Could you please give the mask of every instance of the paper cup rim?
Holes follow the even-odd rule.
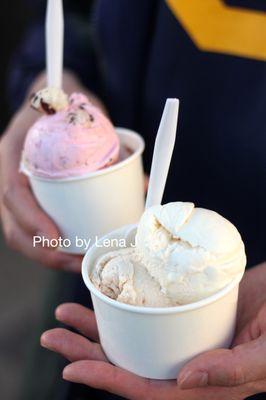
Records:
[[[27,177],[33,178],[37,180],[49,182],[54,182],[58,183],[62,182],[77,181],[95,177],[106,174],[111,173],[123,167],[137,158],[143,153],[145,147],[145,143],[143,138],[136,132],[127,128],[115,127],[116,132],[118,133],[119,137],[134,137],[138,142],[138,148],[130,156],[123,160],[115,164],[97,171],[90,172],[86,174],[82,174],[81,176],[73,176],[62,178],[52,178],[44,177],[33,174],[30,170],[26,168],[25,164],[21,161],[20,168],[20,172],[24,173]]]
[[[212,295],[200,300],[199,301],[183,305],[167,307],[149,307],[137,306],[123,303],[116,300],[110,298],[99,291],[94,285],[91,280],[89,276],[89,259],[91,255],[94,251],[96,247],[95,243],[86,253],[82,261],[82,277],[85,284],[91,293],[95,295],[98,299],[111,306],[118,309],[123,310],[130,312],[142,314],[153,314],[157,315],[162,314],[170,314],[187,312],[195,310],[201,308],[217,301],[223,297],[237,286],[241,280],[244,274],[244,271],[240,273],[228,284],[223,288],[218,291]],[[101,238],[100,241],[105,239],[111,234],[109,233]],[[123,228],[121,228],[116,231],[119,231]]]

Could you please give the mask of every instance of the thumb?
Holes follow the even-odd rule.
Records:
[[[178,384],[181,389],[188,389],[207,386],[235,386],[244,384],[253,381],[266,378],[266,333],[255,340],[237,346],[231,349],[220,349],[204,353],[190,361],[181,371],[178,378]]]

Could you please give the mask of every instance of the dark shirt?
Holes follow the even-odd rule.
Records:
[[[181,101],[177,140],[163,202],[176,201],[192,201],[198,206],[215,210],[234,223],[245,241],[249,267],[266,260],[266,244],[264,227],[266,223],[265,207],[266,201],[266,117],[265,112],[266,92],[266,4],[260,0],[200,1],[150,0],[98,0],[91,11],[77,19],[76,14],[66,12],[65,65],[77,73],[86,85],[104,99],[115,125],[128,127],[139,131],[146,140],[146,148],[144,156],[145,168],[149,171],[155,137],[166,97],[178,97]],[[14,57],[9,82],[9,92],[15,108],[22,101],[26,88],[37,72],[44,68],[44,47],[43,24],[37,23],[32,26]]]
[[[177,141],[163,202],[176,201],[193,201],[196,205],[217,211],[234,223],[242,235],[246,246],[249,266],[264,261],[266,257],[265,223],[266,185],[266,121],[265,114],[266,92],[266,13],[261,11],[265,24],[249,28],[252,44],[257,51],[255,56],[244,42],[246,27],[241,11],[248,12],[251,19],[255,11],[249,5],[266,10],[266,5],[260,1],[245,1],[245,9],[234,8],[232,4],[240,5],[240,1],[226,1],[228,10],[240,10],[239,15],[234,15],[233,25],[223,18],[223,10],[214,10],[214,15],[226,25],[222,35],[230,35],[226,44],[219,44],[219,35],[221,31],[211,30],[210,37],[202,44],[192,28],[187,26],[187,21],[193,20],[197,30],[197,10],[191,6],[188,15],[181,9],[174,12],[167,3],[183,4],[184,0],[178,2],[149,0],[144,1],[116,0],[101,0],[96,2],[89,25],[89,13],[78,20],[75,14],[66,14],[65,65],[76,72],[88,87],[103,97],[115,124],[135,129],[143,135],[146,141],[145,168],[149,171],[154,141],[164,103],[167,97],[178,97],[181,102]],[[44,68],[44,47],[43,24],[36,23],[30,29],[26,38],[14,57],[9,82],[9,92],[15,108],[22,101],[26,88],[37,72]],[[208,9],[203,17],[203,26],[211,24],[213,16]],[[236,49],[231,49],[231,42],[235,42]]]

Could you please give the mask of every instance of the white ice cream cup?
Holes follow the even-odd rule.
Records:
[[[120,228],[100,239],[85,255],[82,265],[82,273],[84,281],[91,294],[97,321],[101,345],[108,359],[114,364],[140,376],[155,379],[175,379],[184,364],[200,353],[217,348],[227,348],[231,344],[235,328],[239,283],[243,274],[236,276],[231,283],[213,295],[197,302],[180,306],[161,308],[142,307],[129,305],[118,302],[106,296],[96,289],[90,279],[90,274],[98,257],[108,251],[120,248],[118,242],[123,240],[126,236],[126,232],[132,232],[132,226]],[[127,239],[127,246],[134,241],[134,235]],[[112,247],[106,247],[108,239]]]
[[[103,235],[126,224],[137,223],[144,209],[144,182],[142,162],[142,155],[144,148],[144,142],[140,135],[130,130],[123,128],[116,128],[122,146],[125,146],[132,151],[131,155],[122,161],[107,168],[78,177],[72,177],[61,179],[49,179],[35,176],[27,169],[25,165],[21,165],[21,171],[28,176],[32,190],[39,204],[57,225],[63,239],[69,239],[71,245],[59,250],[79,254],[85,254],[86,246],[91,245],[95,242],[95,238]],[[76,243],[76,238],[85,239],[83,246],[80,240]]]

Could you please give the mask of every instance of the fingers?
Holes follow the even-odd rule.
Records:
[[[259,325],[257,319],[253,319],[250,323],[248,323],[245,327],[236,337],[233,342],[232,347],[234,347],[241,344],[247,343],[258,338],[259,337],[261,333]]]
[[[144,177],[144,189],[145,193],[147,193],[149,182],[149,176],[145,174]]]
[[[48,238],[56,238],[59,236],[59,232],[56,226],[53,222],[42,210],[37,203],[27,183],[26,177],[21,176],[14,185],[10,184],[4,191],[3,196],[3,203],[12,214],[20,226],[27,232],[32,235],[44,236]]]
[[[19,173],[19,165],[21,157],[21,153],[27,130],[38,117],[37,113],[29,109],[29,107],[23,107],[12,119],[0,142],[0,210],[4,233],[7,244],[13,249],[21,252],[28,257],[45,265],[54,268],[62,268],[69,271],[80,272],[81,264],[81,260],[79,257],[66,254],[39,246],[34,248],[32,244],[32,235],[41,236],[48,239],[57,239],[59,235],[58,229],[54,223],[44,212],[40,207],[34,197],[29,186],[28,180],[25,175]]]
[[[266,283],[266,271],[265,264],[262,263],[246,271],[242,280],[239,287],[238,311],[236,333],[241,332],[246,325],[256,316],[259,310],[263,305],[264,302],[266,302],[266,293],[265,289]]]
[[[56,318],[59,321],[67,325],[68,325],[77,330],[84,335],[95,341],[99,341],[97,325],[94,312],[83,306],[78,304],[72,303],[66,303],[58,306],[55,312]]]
[[[245,387],[235,388],[200,388],[186,391],[180,390],[177,386],[175,381],[171,380],[166,381],[146,379],[135,375],[118,367],[112,365],[106,362],[89,360],[81,360],[72,363],[63,369],[63,378],[68,381],[86,385],[90,387],[107,391],[132,400],[144,400],[148,399],[159,400],[163,399],[172,400],[197,400],[201,399],[208,400],[220,400],[229,399],[240,400],[250,395],[255,393],[254,389]]]
[[[34,248],[32,244],[32,236],[28,235],[16,222],[16,221],[9,211],[2,207],[2,211],[1,215],[3,223],[3,229],[8,246],[14,250],[19,251],[26,256],[51,268],[58,269],[63,269],[67,271],[76,272],[80,272],[81,266],[81,257],[69,255],[64,253],[39,246]]]
[[[241,387],[241,389],[233,388],[215,388],[209,387],[205,389],[201,388],[192,390],[185,391],[179,390],[175,381],[169,381],[151,380],[139,377],[122,369],[105,362],[97,361],[91,361],[81,360],[73,363],[64,368],[63,374],[63,378],[68,381],[86,385],[98,389],[104,390],[118,395],[131,400],[148,400],[146,399],[159,400],[163,399],[172,400],[197,400],[201,399],[208,400],[221,400],[228,399],[240,400],[255,392]]]
[[[60,328],[56,328],[45,332],[41,337],[41,345],[46,348],[52,351],[56,352],[60,354],[67,359],[71,361],[85,360],[89,359],[103,361],[107,360],[99,344],[91,342],[82,336],[64,329]]]
[[[266,333],[257,339],[247,343],[239,345],[231,349],[221,349],[208,352],[197,357],[187,364],[182,370],[178,378],[178,384],[180,388],[185,389],[208,386],[226,386],[228,387],[240,385],[266,378]]]
[[[248,323],[246,325],[240,332],[236,337],[234,340],[233,345],[234,346],[252,341],[260,337],[263,332],[266,332],[266,303],[264,303],[260,308],[255,317]]]
[[[155,398],[154,394],[155,388],[151,387],[149,379],[142,378],[105,362],[99,361],[86,361],[82,361],[74,362],[66,367],[63,372],[63,378],[66,380],[77,383],[84,384],[88,386],[114,393],[132,400],[149,399]]]
[[[9,130],[1,140],[0,145],[0,178],[1,182],[0,189],[0,195],[1,217],[6,240],[9,245],[14,249],[21,251],[26,255],[35,260],[40,261],[44,264],[55,268],[58,260],[60,269],[62,263],[69,263],[69,270],[81,270],[74,258],[70,259],[57,254],[48,253],[46,248],[42,250],[32,249],[32,235],[45,236],[47,239],[58,238],[59,234],[57,227],[54,223],[43,211],[37,203],[32,193],[26,176],[18,172],[21,151],[24,139],[24,133],[20,138],[20,132],[23,131],[21,122],[18,125],[14,121]],[[13,120],[16,121],[20,118],[20,114]]]

